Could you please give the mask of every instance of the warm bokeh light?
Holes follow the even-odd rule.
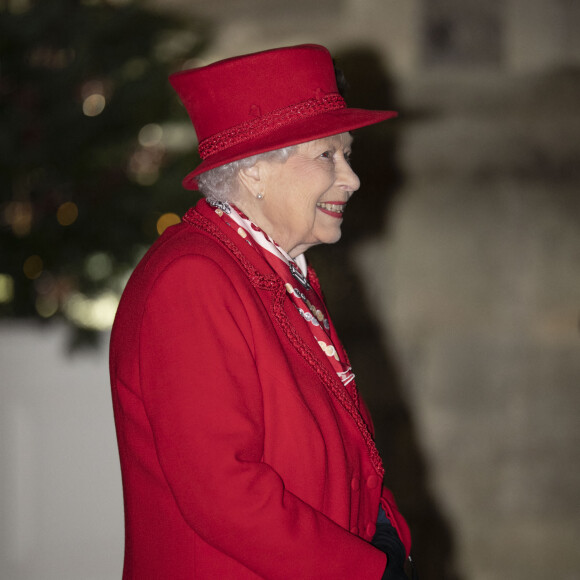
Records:
[[[30,255],[25,261],[23,265],[23,271],[26,277],[32,280],[37,278],[41,275],[44,266],[43,261],[38,255]]]
[[[173,213],[165,213],[158,219],[156,225],[158,234],[160,235],[170,226],[175,225],[181,222],[180,218],[177,214]]]
[[[12,301],[14,297],[14,282],[12,276],[5,274],[0,274],[0,303],[8,303]]]
[[[84,115],[91,117],[95,117],[102,113],[106,105],[105,90],[105,84],[99,80],[91,80],[84,84],[81,89],[81,97],[83,101],[82,107]]]
[[[164,123],[162,127],[163,133],[163,145],[167,151],[176,152],[189,152],[193,150],[197,144],[197,137],[195,132],[191,123],[187,122],[173,122],[169,123]]]
[[[90,298],[80,293],[76,293],[70,296],[63,306],[65,316],[79,326],[85,328],[95,330],[107,330],[112,326],[119,301],[119,296],[112,292],[108,291],[94,298]]]
[[[49,271],[43,270],[40,276],[35,279],[34,286],[37,294],[46,296],[55,292],[57,286],[57,282],[55,278]]]
[[[83,112],[86,116],[93,117],[98,115],[102,113],[104,109],[106,104],[106,100],[104,95],[97,93],[93,93],[85,98],[82,106]]]
[[[4,219],[7,224],[9,224],[13,232],[16,236],[21,237],[28,235],[30,233],[32,224],[32,204],[28,202],[13,201],[7,204],[4,210]]]
[[[152,185],[159,179],[159,165],[163,154],[155,148],[144,149],[144,148],[134,152],[129,161],[128,170],[128,174],[134,181],[140,185],[147,186]]]
[[[35,307],[38,314],[43,318],[49,318],[56,314],[58,310],[58,300],[53,296],[38,296],[35,302]]]
[[[85,260],[85,271],[90,279],[96,281],[105,279],[111,275],[113,270],[113,266],[111,258],[109,255],[103,252],[99,252],[91,255]]]
[[[138,140],[140,145],[144,147],[152,147],[156,146],[160,144],[163,138],[163,129],[159,124],[151,123],[144,126],[140,131],[138,135]]]
[[[78,216],[78,206],[73,202],[65,202],[60,205],[57,211],[57,219],[60,225],[64,226],[68,226],[73,224],[77,220]]]

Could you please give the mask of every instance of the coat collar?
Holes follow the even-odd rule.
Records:
[[[382,462],[374,441],[372,430],[361,414],[358,399],[353,399],[337,376],[333,369],[316,343],[307,325],[288,298],[283,280],[274,272],[263,258],[239,236],[236,240],[236,232],[215,215],[215,210],[203,199],[185,214],[183,222],[204,232],[213,238],[230,253],[245,273],[249,281],[255,288],[271,292],[273,296],[269,306],[272,316],[284,333],[292,346],[316,373],[326,389],[340,404],[350,416],[356,425],[366,443],[371,462],[378,475],[382,478],[384,474]],[[320,285],[313,268],[308,267],[308,280],[322,301]],[[339,344],[334,327],[332,331]]]

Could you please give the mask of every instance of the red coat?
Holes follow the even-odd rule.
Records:
[[[111,379],[124,489],[126,537],[124,579],[147,580],[295,579],[381,579],[387,557],[371,545],[380,500],[409,550],[409,531],[390,494],[382,488],[378,458],[371,439],[368,412],[354,405],[285,291],[283,284],[256,251],[214,215],[212,208],[202,201],[176,226],[166,231],[143,258],[128,284],[119,307],[111,339]],[[310,271],[310,282],[317,288],[315,277]]]

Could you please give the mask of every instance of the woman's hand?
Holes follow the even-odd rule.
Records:
[[[404,547],[394,527],[389,523],[378,523],[376,531],[372,540],[372,545],[379,549],[387,555],[387,566],[381,580],[408,580],[404,571],[404,567],[406,556]]]

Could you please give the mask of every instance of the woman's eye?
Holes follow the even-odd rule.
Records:
[[[346,153],[344,156],[344,158],[347,164],[350,165],[352,164],[352,158],[351,153]]]
[[[332,159],[333,157],[333,152],[329,150],[322,153],[321,156],[322,157],[326,159]]]

